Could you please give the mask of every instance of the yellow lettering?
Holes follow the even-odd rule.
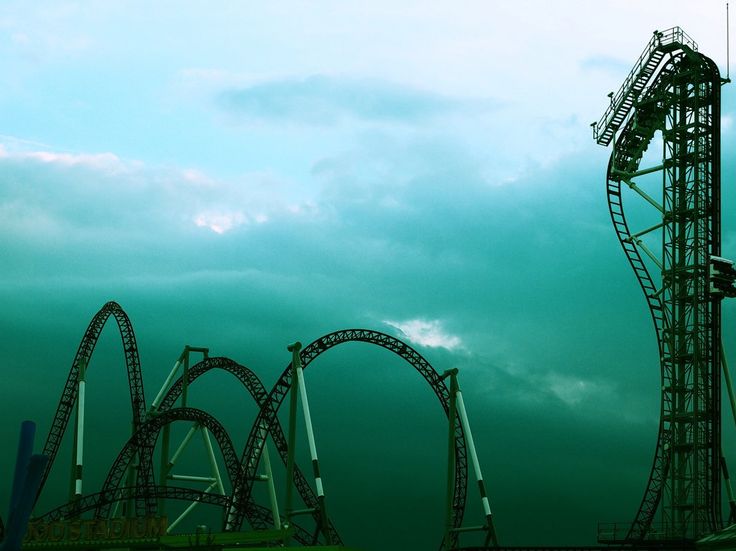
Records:
[[[48,528],[48,541],[53,542],[58,542],[64,539],[66,531],[66,525],[63,521],[58,521],[50,524]]]
[[[23,540],[24,543],[42,543],[77,542],[85,540],[104,540],[113,539],[118,540],[132,538],[138,539],[147,538],[159,538],[166,535],[168,524],[168,517],[140,517],[131,519],[119,518],[104,520],[100,519],[57,521],[48,523],[40,521],[34,521],[30,522]]]
[[[110,539],[118,540],[123,537],[123,530],[125,530],[125,521],[120,518],[115,518],[110,521]]]
[[[77,541],[80,539],[82,531],[82,526],[80,521],[71,521],[68,526],[68,537],[69,541]]]
[[[39,522],[36,526],[35,535],[35,539],[39,541],[46,541],[48,534],[48,524],[44,522]]]
[[[146,531],[147,525],[146,518],[135,518],[130,520],[131,528],[131,536],[134,538],[142,538],[146,537]]]
[[[26,542],[30,542],[35,541],[39,539],[39,526],[40,522],[30,522],[23,541]]]
[[[82,536],[81,534],[82,539],[93,539],[95,536],[95,528],[97,521],[95,520],[86,520],[82,522]]]
[[[95,538],[100,539],[108,539],[108,524],[106,520],[98,520],[95,525],[95,528],[94,532]]]
[[[168,520],[167,517],[149,517],[147,520],[147,526],[146,533],[148,537],[160,537],[165,535],[168,524]]]

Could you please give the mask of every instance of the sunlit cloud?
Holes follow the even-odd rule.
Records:
[[[721,120],[721,129],[726,132],[730,132],[732,130],[733,126],[734,119],[733,115],[727,114],[729,115],[722,115]]]
[[[206,227],[218,234],[223,234],[237,227],[246,223],[246,216],[241,212],[225,213],[209,212],[198,214],[194,220],[195,224],[199,227]]]
[[[556,373],[552,373],[542,378],[543,385],[558,398],[570,406],[575,406],[586,400],[601,394],[605,390],[600,383],[565,374]]]
[[[419,318],[403,321],[398,321],[384,320],[385,323],[397,329],[413,343],[429,347],[438,347],[453,350],[460,348],[462,344],[460,337],[447,333],[443,328],[440,320],[428,320]]]
[[[197,214],[194,218],[195,225],[199,227],[205,227],[218,234],[223,234],[238,227],[252,223],[258,224],[262,224],[269,221],[269,216],[263,213],[259,213],[249,217],[242,211],[225,212],[215,211],[208,211]]]
[[[181,170],[181,175],[185,181],[198,186],[207,187],[213,187],[215,184],[214,180],[209,176],[203,172],[199,170],[191,168]]]
[[[10,152],[4,145],[0,144],[0,159],[30,160],[40,162],[46,164],[51,164],[68,167],[87,167],[95,170],[114,171],[122,170],[127,164],[116,155],[110,152],[98,153],[62,153],[44,150],[40,150],[17,152]]]
[[[278,214],[303,214],[317,210],[307,202],[291,211],[290,184],[269,174],[253,173],[230,179],[218,179],[206,171],[193,167],[152,166],[140,161],[124,159],[112,153],[58,152],[21,140],[3,140],[0,144],[0,165],[7,177],[0,181],[0,190],[5,198],[0,204],[14,222],[10,225],[15,228],[27,227],[31,222],[23,220],[27,212],[33,212],[33,218],[39,220],[53,220],[57,223],[95,232],[102,227],[116,227],[127,232],[133,227],[144,232],[167,230],[180,231],[191,225],[207,229],[217,234],[224,234],[243,226],[265,224]],[[83,204],[94,204],[95,208],[83,208]]]

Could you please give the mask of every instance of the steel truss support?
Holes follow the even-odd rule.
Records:
[[[84,388],[86,384],[86,372],[100,334],[110,317],[115,319],[120,333],[128,376],[132,414],[133,433],[145,418],[145,399],[137,345],[134,332],[130,321],[120,305],[114,302],[107,302],[96,314],[90,322],[80,343],[71,367],[43,449],[43,454],[49,458],[44,470],[38,492],[40,495],[53,465],[73,409],[77,410],[77,421],[75,428],[74,460],[72,478],[74,487],[71,491],[76,495],[76,486],[81,491],[82,478],[81,473],[82,461],[84,438],[84,404],[79,404],[80,399],[84,403]],[[152,472],[145,466],[132,483],[140,487],[153,483]]]
[[[457,545],[457,533],[471,531],[486,531],[485,546],[498,547],[498,542],[488,497],[467,414],[457,378],[458,369],[454,368],[445,372],[441,378],[450,378],[450,403],[448,419],[449,434],[448,443],[447,509],[443,549],[450,550]],[[467,445],[480,495],[483,512],[486,523],[482,526],[462,527],[456,527],[452,525],[453,486],[455,475],[455,422],[459,422],[466,437]]]
[[[317,496],[317,507],[318,519],[317,532],[322,532],[327,544],[331,544],[330,534],[326,510],[324,490],[320,472],[313,427],[304,378],[300,354],[302,346],[298,341],[286,347],[292,354],[292,378],[289,421],[289,445],[287,467],[287,486],[285,510],[286,518],[284,524],[287,529],[291,522],[292,517],[299,513],[294,510],[292,501],[294,481],[293,477],[295,460],[297,392],[301,400],[306,432]],[[303,512],[313,513],[312,509]]]
[[[186,345],[174,365],[153,401],[147,413],[148,417],[158,414],[161,406],[161,402],[180,370],[184,372],[181,378],[183,391],[181,397],[181,407],[186,407],[189,382],[189,366],[191,353],[201,353],[206,360],[209,354],[209,348],[194,347]],[[161,440],[161,454],[159,470],[159,484],[166,486],[169,474],[175,460],[169,458],[170,449],[170,426],[166,425],[163,429]],[[166,503],[164,499],[158,499],[158,514],[164,515]],[[187,443],[193,435],[192,430],[185,439]],[[184,447],[180,446],[178,453],[180,454]]]
[[[594,128],[595,139],[603,145],[614,142],[607,178],[609,208],[615,231],[645,295],[655,327],[659,349],[662,386],[662,402],[659,432],[652,470],[642,502],[626,540],[632,542],[655,539],[692,541],[721,528],[721,371],[721,296],[711,292],[710,273],[711,257],[720,257],[720,75],[713,61],[697,52],[697,45],[678,27],[655,35],[603,118]],[[622,182],[658,211],[660,222],[643,231],[632,234],[623,213]],[[640,170],[640,163],[656,132],[662,132],[663,156],[661,164]],[[655,199],[632,179],[662,171],[662,200]],[[661,253],[654,252],[640,237],[661,229]],[[653,523],[657,512],[661,521]],[[642,255],[651,261],[649,268]]]
[[[238,480],[235,484],[232,502],[233,506],[228,517],[228,529],[237,530],[245,517],[245,506],[248,495],[250,496],[255,473],[264,444],[262,428],[267,426],[272,435],[274,428],[278,423],[278,410],[292,387],[293,368],[289,365],[274,386],[259,413],[258,419],[251,429],[241,460],[243,467]],[[425,358],[407,344],[391,336],[379,332],[361,329],[349,329],[328,334],[316,340],[301,351],[300,358],[303,370],[321,354],[334,347],[347,342],[364,342],[380,346],[396,354],[408,362],[422,375],[438,398],[445,413],[449,412],[449,391],[444,381]],[[455,466],[455,473],[452,511],[452,528],[461,526],[465,508],[467,483],[467,453],[465,437],[459,419],[455,424]],[[453,531],[453,545],[456,545],[457,532]]]
[[[305,545],[315,544],[320,532],[328,543],[340,545],[342,540],[325,513],[324,498],[302,370],[317,357],[331,348],[347,342],[363,342],[382,347],[405,360],[427,381],[447,415],[450,408],[450,392],[443,380],[425,358],[405,343],[384,333],[361,329],[341,330],[321,337],[299,352],[268,394],[254,372],[226,358],[208,358],[206,349],[184,348],[188,351],[205,352],[205,359],[191,368],[186,355],[178,360],[147,414],[135,335],[127,315],[117,303],[109,302],[94,316],[81,342],[64,388],[44,450],[51,458],[42,478],[47,477],[73,409],[77,410],[73,464],[74,500],[37,518],[44,521],[74,518],[93,510],[96,518],[108,518],[112,508],[123,504],[124,514],[153,515],[163,513],[156,505],[170,499],[189,501],[191,509],[201,502],[221,507],[226,514],[225,526],[226,530],[238,530],[246,519],[254,529],[282,528],[284,534]],[[75,474],[81,470],[84,446],[84,409],[87,367],[100,333],[110,316],[115,318],[121,334],[128,372],[132,410],[132,435],[111,467],[101,493],[81,495],[81,477]],[[280,457],[287,464],[290,449],[277,418],[278,408],[291,389],[293,396],[302,395],[317,491],[316,495],[297,466],[292,462],[289,479],[315,517],[317,532],[309,532],[292,521],[287,531],[279,515],[266,439],[270,436]],[[199,409],[172,407],[180,397],[185,404],[188,385],[210,369],[223,369],[235,375],[252,395],[260,409],[240,459],[234,453],[228,436],[217,420]],[[198,429],[207,429],[202,435],[212,472],[212,476],[173,475],[168,471],[182,450],[169,459],[169,438],[164,439],[166,452],[161,457],[161,484],[155,484],[152,463],[155,445],[161,433],[166,434],[172,421],[188,421],[194,424],[190,439]],[[448,547],[456,547],[458,533],[469,529],[461,527],[466,502],[468,449],[464,432],[470,433],[466,418],[456,412],[465,411],[461,396],[453,394],[454,421],[450,425],[454,440],[454,479],[448,482],[451,506],[448,525],[451,529]],[[252,484],[260,480],[269,482],[270,510],[255,504],[251,496]],[[233,492],[226,496],[209,435],[217,439]],[[206,483],[211,486],[205,491],[165,485],[167,478]],[[261,457],[264,461],[265,474],[256,474]],[[473,461],[476,474],[482,480],[473,448]],[[182,366],[183,374],[173,381]]]
[[[670,457],[670,467],[664,486],[662,517],[668,536],[694,539],[721,528],[720,401],[721,364],[720,359],[720,301],[710,296],[708,276],[710,257],[720,255],[720,220],[719,181],[714,181],[714,152],[715,128],[713,99],[720,87],[696,56],[684,56],[669,81],[665,97],[668,107],[663,132],[665,161],[666,165],[663,194],[665,207],[663,249],[663,362],[667,379],[663,391],[668,397],[669,411],[664,412],[667,431],[666,443]]]

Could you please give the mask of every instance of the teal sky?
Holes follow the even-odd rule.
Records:
[[[593,544],[598,521],[630,521],[640,501],[654,451],[659,404],[656,341],[643,298],[611,228],[603,186],[609,152],[592,141],[591,129],[654,30],[681,25],[726,73],[724,3],[719,1],[398,2],[57,2],[6,1],[0,7],[0,341],[3,358],[3,439],[10,444],[0,459],[0,504],[7,494],[18,427],[23,418],[38,422],[40,448],[80,339],[91,317],[108,299],[120,302],[137,330],[148,400],[152,399],[185,344],[204,346],[253,368],[269,388],[289,361],[286,343],[313,340],[333,330],[358,326],[392,333],[417,347],[439,372],[457,366],[503,544]],[[442,532],[446,427],[435,398],[417,374],[384,352],[357,345],[332,352],[310,367],[307,378],[330,511],[347,542],[370,551],[438,546]],[[123,362],[113,329],[108,327],[90,369],[90,492],[105,472],[129,429]],[[224,421],[240,448],[255,409],[229,379],[213,377],[195,395]],[[734,173],[734,88],[723,87],[723,255],[736,257]],[[48,509],[64,498],[69,453],[61,452],[51,492],[42,503]],[[724,304],[726,348],[734,351],[734,305]],[[480,504],[471,486],[467,522],[480,523]],[[728,425],[726,456],[736,462],[736,442]]]

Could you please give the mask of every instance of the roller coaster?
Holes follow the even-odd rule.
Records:
[[[209,357],[209,349],[186,346],[154,400],[147,406],[136,339],[130,319],[118,303],[109,301],[92,318],[75,355],[42,451],[48,462],[40,477],[37,495],[42,493],[73,415],[73,441],[69,502],[32,518],[24,545],[25,549],[86,546],[96,548],[125,545],[190,546],[190,539],[176,539],[176,529],[197,504],[210,504],[222,509],[222,531],[209,535],[211,545],[234,547],[241,545],[287,546],[293,541],[304,546],[343,546],[343,541],[327,513],[303,371],[324,352],[347,342],[363,342],[388,350],[412,366],[429,385],[448,419],[448,493],[446,526],[441,548],[457,549],[461,532],[484,531],[486,544],[496,544],[495,528],[455,368],[440,375],[419,352],[395,337],[377,331],[353,329],[328,333],[302,349],[300,342],[289,346],[293,358],[271,390],[267,391],[255,372],[226,357]],[[120,333],[130,392],[132,432],[110,467],[101,488],[95,493],[84,493],[85,415],[87,369],[101,333],[110,318],[114,318]],[[258,412],[240,455],[222,424],[212,414],[187,404],[188,388],[210,371],[225,371],[238,379],[257,406]],[[175,462],[196,432],[203,434],[212,476],[170,475]],[[474,468],[486,522],[481,526],[463,526],[467,488],[469,459]],[[295,462],[296,419],[298,398],[304,415],[315,490]],[[286,507],[283,515],[279,512],[272,467],[266,442],[270,439],[286,469]],[[170,451],[170,426],[179,421],[192,426],[173,455]],[[166,503],[174,499],[191,504],[172,522],[164,521]],[[269,482],[270,507],[259,505],[254,498],[253,485],[259,481]],[[290,399],[288,436],[284,432],[277,414],[288,395]],[[210,483],[206,490],[170,485],[170,480]],[[154,452],[158,445],[161,450],[161,468],[157,477],[154,467]],[[298,514],[312,517],[311,529],[293,521]],[[307,508],[298,511],[294,506],[294,489]],[[203,359],[190,367],[190,355],[201,352]],[[219,473],[219,464],[225,465],[226,479]],[[212,440],[216,443],[221,458],[218,462]],[[137,526],[135,519],[144,519],[148,524]],[[263,465],[267,473],[258,474]]]
[[[49,463],[36,463],[40,496],[75,412],[70,501],[33,519],[24,545],[25,549],[133,547],[147,548],[198,547],[218,548],[288,546],[293,542],[306,546],[343,546],[342,538],[327,512],[303,372],[319,355],[346,342],[363,342],[386,349],[411,365],[430,386],[448,420],[447,508],[441,550],[499,548],[490,508],[455,369],[439,374],[419,352],[393,336],[371,330],[353,329],[327,334],[302,349],[300,342],[289,346],[293,358],[269,392],[252,370],[225,357],[209,357],[209,349],[186,347],[153,402],[146,404],[136,339],[129,318],[117,303],[109,302],[92,318],[76,353],[42,452]],[[658,344],[661,397],[659,428],[650,475],[639,507],[631,522],[599,525],[597,549],[736,549],[736,504],[721,444],[721,379],[736,421],[736,405],[721,335],[721,300],[736,296],[736,272],[731,261],[721,256],[721,204],[720,88],[725,82],[713,60],[698,52],[697,44],[679,27],[655,33],[600,120],[592,124],[595,142],[612,148],[606,179],[608,205],[615,233],[643,293]],[[86,372],[101,331],[111,316],[116,320],[122,341],[130,393],[132,432],[112,464],[101,488],[96,493],[83,493]],[[222,424],[210,413],[187,405],[188,387],[210,370],[226,371],[239,380],[259,410],[240,454]],[[209,504],[222,509],[222,531],[176,539],[175,528],[197,504]],[[207,449],[210,477],[172,475],[171,468],[196,431],[201,433]],[[469,465],[475,473],[485,519],[483,526],[463,526]],[[313,486],[295,462],[297,401],[301,400],[311,461]],[[286,469],[285,513],[279,512],[268,445],[269,438]],[[171,424],[186,421],[192,427],[174,453],[170,453]],[[171,523],[162,522],[168,501],[189,501],[187,509]],[[483,547],[460,547],[461,532],[482,531]],[[256,481],[268,482],[269,507],[256,503],[253,490]],[[284,433],[277,414],[289,396],[288,434]],[[171,484],[175,480],[206,482],[206,491]],[[722,512],[722,487],[726,490],[729,512],[726,524]],[[154,471],[154,450],[161,449],[160,470]],[[295,490],[306,507],[300,511],[294,506]],[[190,367],[190,354],[203,354],[203,359]],[[298,514],[309,518],[309,526],[295,522]],[[624,197],[635,199],[625,212]],[[224,464],[228,486],[218,470]],[[218,445],[219,462],[212,441]]]
[[[678,26],[663,32],[655,32],[633,69],[616,94],[610,93],[610,105],[600,120],[592,125],[595,141],[604,146],[614,143],[607,171],[607,199],[614,230],[644,294],[657,338],[661,378],[661,403],[659,429],[652,468],[638,512],[631,524],[602,528],[599,541],[637,544],[679,541],[684,545],[723,528],[721,490],[725,481],[730,507],[730,522],[734,523],[734,500],[721,447],[721,379],[724,372],[733,408],[733,396],[721,339],[721,303],[724,297],[733,297],[734,263],[721,257],[721,206],[720,89],[723,83],[716,63],[698,51],[697,44]],[[632,209],[642,229],[634,229],[624,210],[624,187],[640,202]],[[661,147],[661,157],[649,149],[655,144]]]

